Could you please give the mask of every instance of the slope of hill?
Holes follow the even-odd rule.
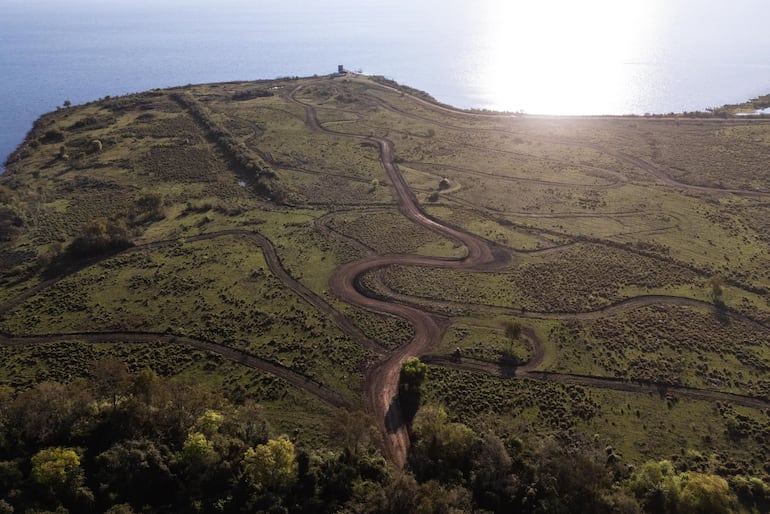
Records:
[[[621,503],[655,511],[633,466],[671,479],[667,508],[684,508],[704,490],[719,490],[726,509],[761,509],[766,496],[770,395],[770,253],[768,249],[770,121],[744,118],[628,117],[559,118],[458,111],[379,77],[348,76],[202,85],[142,93],[58,110],[39,119],[0,177],[0,379],[9,408],[0,411],[0,460],[31,483],[29,492],[0,479],[0,499],[18,507],[44,485],[49,508],[96,509],[126,502],[136,509],[240,509],[282,503],[290,511],[312,508],[285,503],[304,484],[317,501],[321,482],[302,482],[337,462],[356,470],[358,488],[328,494],[323,509],[399,509],[378,495],[388,487],[412,490],[411,502],[455,497],[456,507],[498,510],[551,501],[621,511]],[[179,494],[191,499],[160,507],[157,498],[138,499],[105,478],[104,453],[139,437],[162,439],[175,479],[207,469],[212,482]],[[22,413],[29,394],[69,399],[78,388],[91,392],[72,424],[46,431]],[[85,476],[57,485],[38,476],[32,454],[70,446],[84,463]],[[289,451],[303,462],[286,472],[286,485],[268,483],[258,453]],[[428,364],[426,381],[416,394],[398,388],[403,360],[416,356]],[[149,430],[134,417],[145,408],[185,412],[162,428]],[[256,403],[268,428],[246,438],[243,418]],[[226,497],[208,493],[232,478],[252,483]],[[133,430],[95,437],[95,425],[107,430],[123,415]],[[140,394],[142,379],[161,385],[163,404]],[[563,467],[570,477],[549,491],[542,477]],[[589,471],[603,477],[587,492],[574,478]],[[319,448],[343,450],[339,460],[324,457]],[[501,477],[478,478],[497,465]],[[365,494],[366,482],[383,489]]]

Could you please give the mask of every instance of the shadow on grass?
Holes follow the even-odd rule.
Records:
[[[68,275],[74,273],[90,266],[100,261],[115,255],[133,246],[131,242],[127,241],[123,241],[118,244],[114,244],[107,247],[89,252],[75,252],[68,250],[54,257],[42,272],[41,277],[45,280],[50,280]]]
[[[725,325],[729,324],[730,320],[728,309],[725,303],[722,300],[718,299],[714,301],[714,304],[716,317],[720,324]]]
[[[517,364],[505,363],[501,361],[499,364],[499,372],[501,377],[506,378],[514,378],[516,374]]]
[[[511,353],[507,352],[503,352],[501,356],[498,361],[499,371],[500,375],[505,378],[512,378],[515,376],[517,367],[521,364],[516,356]]]

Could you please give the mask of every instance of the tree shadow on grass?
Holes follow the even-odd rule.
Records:
[[[69,275],[98,262],[99,258],[83,259],[74,258],[66,253],[54,257],[41,273],[41,277],[45,280],[49,280]]]
[[[498,361],[499,372],[502,377],[507,378],[511,378],[515,376],[517,367],[521,364],[517,356],[512,353],[508,352],[503,352],[501,356]]]
[[[714,301],[714,304],[716,317],[720,324],[725,325],[730,324],[730,319],[728,309],[725,303],[722,300],[718,299]]]
[[[517,366],[516,364],[506,363],[501,361],[499,364],[499,371],[500,375],[504,378],[511,378],[515,377],[516,373]]]
[[[41,273],[43,280],[49,280],[65,276],[74,273],[131,248],[134,245],[128,241],[119,241],[104,248],[94,249],[90,251],[76,252],[69,249],[53,258]]]

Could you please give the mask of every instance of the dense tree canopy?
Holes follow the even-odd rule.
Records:
[[[295,457],[295,448],[292,442],[285,436],[281,436],[276,439],[270,439],[266,443],[246,450],[244,457],[244,469],[254,487],[261,490],[278,490],[291,488],[297,477],[297,463]]]
[[[479,432],[456,420],[441,406],[421,405],[411,425],[412,443],[407,471],[391,469],[379,453],[377,435],[368,416],[342,411],[329,422],[332,447],[307,447],[286,436],[272,434],[258,403],[232,404],[216,392],[187,380],[161,378],[149,371],[130,373],[118,362],[95,362],[91,380],[69,383],[43,382],[24,392],[0,387],[0,512],[66,512],[334,512],[393,513],[409,512],[644,513],[656,514],[766,512],[770,504],[770,488],[758,477],[728,476],[688,468],[685,462],[652,461],[633,469],[623,464],[615,453],[576,433],[551,432],[526,441],[501,437],[489,430]],[[104,376],[107,369],[117,372],[116,381]],[[420,376],[419,360],[413,367]]]

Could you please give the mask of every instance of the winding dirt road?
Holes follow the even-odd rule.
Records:
[[[286,100],[303,106],[306,113],[306,123],[312,130],[337,136],[344,136],[375,143],[379,149],[381,163],[393,186],[400,213],[412,221],[467,247],[467,255],[460,259],[454,259],[408,255],[371,255],[342,266],[330,278],[330,288],[333,294],[342,300],[374,312],[392,314],[408,320],[416,330],[411,341],[386,357],[367,372],[365,392],[371,409],[380,420],[385,443],[385,454],[398,467],[405,466],[409,444],[408,430],[401,416],[397,398],[397,392],[400,368],[405,358],[423,355],[434,344],[440,341],[443,333],[442,316],[403,296],[387,294],[387,301],[365,289],[358,280],[365,273],[396,264],[485,271],[501,268],[509,261],[512,252],[476,235],[436,220],[423,211],[393,160],[393,143],[385,138],[332,130],[320,124],[313,106],[296,98],[304,86],[299,86],[285,96]],[[535,344],[532,358],[508,376],[514,378],[546,381],[633,392],[664,391],[695,400],[724,401],[756,408],[769,408],[770,403],[764,399],[729,393],[684,387],[623,381],[618,379],[536,371],[544,357],[543,347],[533,332],[529,337]],[[606,316],[618,311],[667,302],[701,307],[705,304],[693,299],[656,296],[628,299],[595,312],[577,313],[547,313],[548,318],[588,318]],[[461,363],[445,357],[432,356],[432,363],[469,370],[499,373],[499,365],[468,361]],[[714,190],[675,182],[647,162],[638,162],[623,154],[618,157],[644,169],[669,185],[697,190]],[[734,190],[721,190],[730,193],[742,193]],[[529,317],[537,317],[537,313],[530,313]]]
[[[371,410],[381,422],[386,457],[399,468],[405,466],[409,444],[409,435],[397,401],[399,374],[403,360],[413,356],[422,356],[432,364],[477,372],[492,373],[510,378],[537,380],[632,392],[663,392],[696,400],[723,401],[756,408],[770,408],[768,400],[738,394],[669,385],[634,382],[611,378],[537,371],[544,358],[543,345],[531,329],[525,328],[525,334],[534,343],[533,356],[525,365],[505,371],[499,364],[465,358],[459,362],[442,355],[425,355],[430,348],[442,339],[447,318],[414,298],[388,290],[384,296],[368,290],[359,282],[363,274],[393,265],[426,266],[474,271],[491,271],[502,268],[509,262],[514,252],[479,236],[433,218],[423,211],[394,161],[392,142],[386,138],[332,130],[319,122],[314,106],[297,98],[303,87],[299,85],[283,98],[302,107],[305,112],[305,123],[312,131],[361,140],[378,147],[382,166],[392,185],[399,210],[407,219],[465,247],[467,252],[462,258],[444,258],[413,255],[379,255],[359,243],[359,248],[366,257],[343,265],[334,272],[329,283],[330,292],[339,299],[369,311],[394,315],[407,320],[415,329],[414,337],[406,344],[391,352],[367,336],[345,316],[286,272],[271,242],[259,233],[246,230],[232,230],[187,237],[185,241],[198,241],[227,236],[248,238],[261,248],[270,271],[300,298],[331,319],[339,329],[381,359],[368,369],[365,381],[365,396]],[[136,343],[162,341],[169,344],[181,344],[220,355],[234,362],[275,375],[334,406],[350,409],[350,403],[335,391],[291,369],[219,343],[166,333],[134,332],[95,332],[22,336],[0,333],[0,346],[17,346],[48,344],[58,341],[71,341]],[[465,305],[470,310],[514,314],[519,317],[558,319],[576,318],[585,319],[607,316],[619,311],[667,303],[703,308],[707,304],[686,297],[641,296],[622,301],[593,312],[571,313],[523,313],[495,306]],[[677,182],[652,163],[624,154],[597,147],[596,150],[613,156],[648,172],[665,185],[698,191],[763,196],[769,193],[702,187]],[[71,274],[98,263],[110,256],[106,256],[85,263],[80,267],[24,291],[0,306],[0,316]],[[139,245],[123,252],[133,252],[161,247],[179,241],[169,240]],[[616,180],[600,187],[615,187],[626,178],[614,171],[601,169]],[[755,323],[767,332],[769,327],[729,311],[730,316]],[[446,111],[451,110],[412,96],[424,105]],[[429,299],[435,305],[455,306],[451,301]],[[379,105],[410,116],[379,99]],[[457,116],[491,116],[450,111]],[[298,170],[307,173],[318,173],[311,170]],[[513,177],[509,180],[531,180]]]
[[[278,377],[336,407],[350,408],[350,403],[335,391],[307,376],[296,372],[276,362],[265,360],[246,352],[232,348],[224,344],[176,334],[133,331],[113,332],[62,333],[27,336],[18,336],[0,332],[0,346],[13,347],[42,345],[65,341],[76,341],[130,343],[163,342],[167,344],[179,344],[214,353],[234,362]],[[258,233],[245,230],[226,230],[185,237],[186,242],[211,240],[223,237],[238,237],[248,239],[261,248],[268,268],[286,287],[303,300],[333,321],[341,331],[368,350],[382,356],[386,351],[380,344],[367,337],[359,328],[320,297],[286,272],[270,240]],[[73,274],[98,264],[119,254],[110,254],[94,258],[69,271],[26,290],[0,305],[0,316],[11,311],[35,295],[49,289],[62,280]],[[135,246],[118,253],[125,254],[156,249],[179,243],[179,240],[163,240]]]
[[[443,329],[437,317],[423,310],[403,304],[386,301],[366,296],[357,283],[358,277],[369,271],[396,264],[417,265],[474,270],[489,270],[503,267],[509,260],[510,256],[503,248],[490,241],[452,226],[442,223],[426,214],[420,207],[414,195],[393,160],[393,143],[386,138],[334,131],[324,127],[319,122],[313,106],[296,98],[303,86],[298,86],[285,99],[303,106],[306,112],[306,124],[313,130],[338,136],[350,137],[374,143],[379,148],[382,165],[394,189],[399,210],[409,220],[465,246],[467,250],[466,256],[460,259],[451,259],[403,255],[370,256],[346,264],[337,269],[330,279],[330,290],[336,296],[345,301],[371,311],[395,315],[405,319],[415,327],[415,334],[411,341],[398,349],[368,371],[365,385],[366,395],[371,409],[383,423],[381,427],[385,441],[385,454],[398,467],[405,466],[409,440],[407,428],[401,416],[397,400],[397,392],[400,368],[405,359],[422,354],[433,344],[441,339]]]
[[[646,381],[636,381],[613,377],[602,377],[586,375],[533,370],[538,366],[535,359],[520,367],[502,366],[498,363],[469,358],[458,360],[448,355],[423,355],[422,360],[427,363],[448,368],[479,373],[483,373],[504,378],[534,380],[627,392],[643,394],[656,394],[699,401],[722,402],[758,409],[770,409],[770,400],[741,394]]]
[[[590,148],[600,153],[608,155],[644,171],[656,178],[658,182],[667,186],[699,193],[731,194],[749,197],[770,197],[770,191],[764,190],[752,190],[700,185],[677,180],[673,176],[660,166],[646,160],[621,151],[615,151],[602,145],[560,139],[555,142],[565,145]],[[477,116],[483,116],[500,119],[521,117],[520,115],[510,114],[477,113],[452,109],[437,103],[433,103],[419,97],[382,84],[378,84],[369,88],[387,90],[400,93],[427,107],[467,118]],[[386,109],[404,116],[429,122],[435,125],[454,130],[465,130],[470,127],[443,123],[431,118],[408,112],[389,103],[380,97],[374,96],[374,101]],[[626,182],[627,178],[614,170],[592,166],[587,166],[618,178],[622,182]],[[707,119],[700,119],[695,122],[723,123],[723,120]],[[495,133],[504,133],[505,131],[493,128],[487,129],[474,129]],[[749,121],[764,124],[769,122],[764,118]],[[551,138],[538,137],[539,140],[554,142]],[[526,115],[531,118],[537,118],[542,116]],[[549,115],[545,118],[554,118]],[[613,119],[618,117],[608,117]]]
[[[265,360],[248,353],[220,344],[195,338],[164,333],[142,332],[89,332],[87,333],[75,333],[16,337],[0,333],[0,346],[12,347],[45,345],[65,341],[83,341],[95,343],[113,342],[118,343],[155,343],[159,341],[169,344],[178,344],[219,355],[229,360],[250,368],[272,374],[303,390],[336,407],[350,408],[350,404],[337,392],[322,384],[277,363]]]

